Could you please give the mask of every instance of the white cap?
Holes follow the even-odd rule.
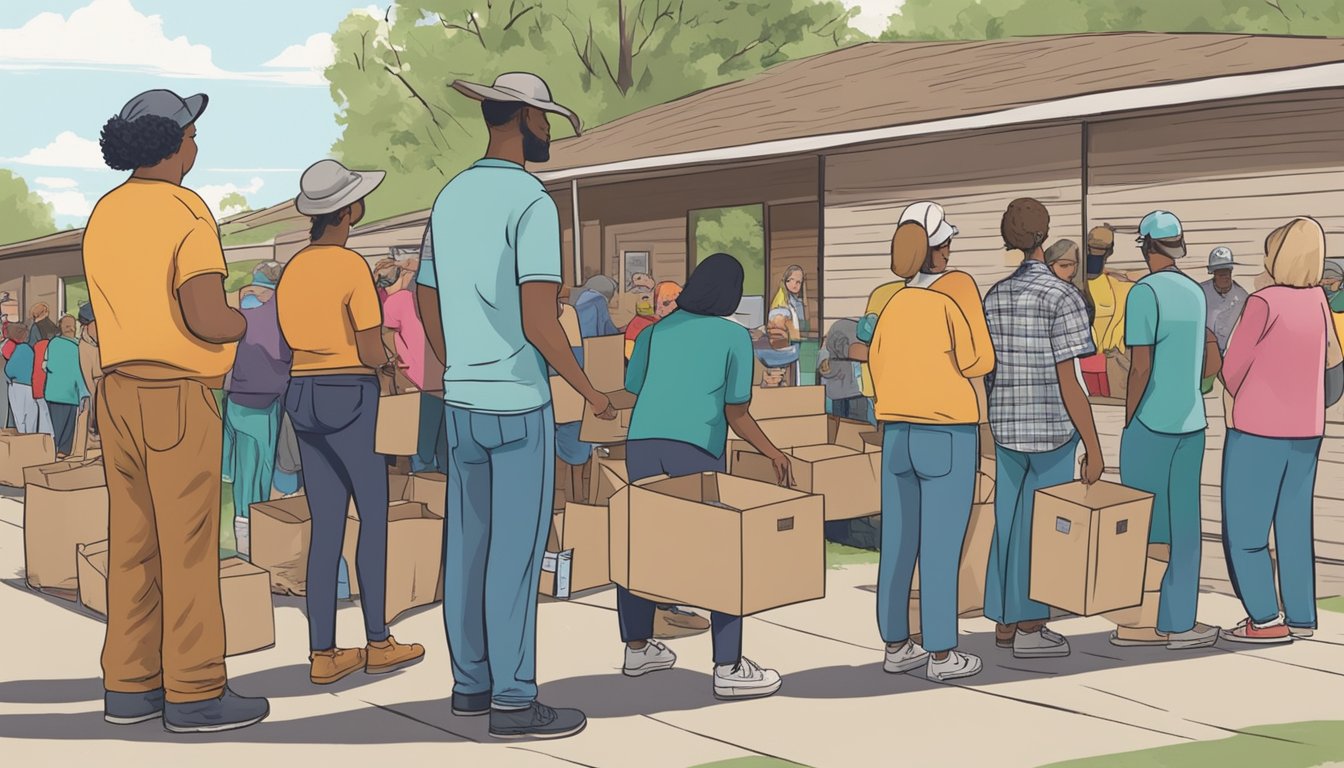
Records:
[[[898,225],[910,222],[919,223],[925,230],[928,236],[930,246],[935,247],[940,246],[959,234],[959,229],[947,222],[944,207],[934,202],[922,201],[911,204],[904,209],[899,218]]]

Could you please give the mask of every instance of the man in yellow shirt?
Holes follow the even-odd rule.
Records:
[[[226,685],[224,626],[218,564],[220,517],[222,422],[211,388],[219,386],[234,361],[236,343],[245,333],[244,317],[226,303],[223,280],[227,272],[214,216],[198,195],[180,184],[197,157],[195,122],[208,104],[204,94],[184,99],[168,90],[152,90],[135,97],[101,129],[104,161],[115,170],[133,170],[131,177],[98,201],[82,241],[84,268],[98,327],[99,352],[104,375],[97,396],[109,498],[107,633],[102,659],[105,683],[105,720],[115,724],[133,724],[163,717],[167,730],[184,733],[231,730],[260,722],[270,712],[266,699],[235,696]]]

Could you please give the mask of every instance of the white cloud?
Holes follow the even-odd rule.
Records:
[[[73,131],[64,131],[44,147],[36,147],[21,157],[5,158],[0,159],[7,162],[48,167],[57,167],[106,170],[99,142],[78,136]]]
[[[56,191],[40,189],[36,193],[47,202],[51,204],[56,215],[83,218],[87,217],[92,211],[92,204],[86,196],[79,189]]]
[[[77,180],[60,177],[37,177],[34,182],[38,185],[50,189],[73,189],[79,186]]]
[[[856,7],[860,8],[861,13],[850,22],[854,27],[872,36],[876,37],[886,30],[889,24],[889,17],[897,13],[905,0],[842,0],[845,7],[851,9]]]
[[[73,12],[67,17],[51,12],[39,13],[18,29],[0,29],[0,69],[49,69],[53,68],[131,71],[181,77],[223,80],[258,80],[303,85],[323,84],[319,74],[310,68],[294,68],[287,64],[272,64],[278,71],[258,72],[238,72],[225,70],[214,64],[209,46],[191,43],[186,37],[169,38],[165,35],[162,16],[143,14],[134,8],[129,0],[92,0],[88,5]],[[306,45],[292,47],[271,61],[283,60],[290,50],[312,44],[312,37]]]
[[[252,177],[246,186],[239,186],[233,183],[207,185],[195,188],[195,190],[210,208],[217,218],[228,212],[222,210],[220,205],[221,201],[226,195],[236,192],[246,196],[254,195],[261,190],[265,183],[260,177]]]
[[[319,33],[310,36],[304,44],[290,46],[263,66],[271,67],[299,69],[304,68],[322,70],[333,63],[335,53],[331,34]]]

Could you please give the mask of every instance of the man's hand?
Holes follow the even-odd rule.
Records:
[[[1099,454],[1093,461],[1093,457],[1089,454],[1085,454],[1080,463],[1080,479],[1083,484],[1090,486],[1100,481],[1105,469],[1104,461]]]
[[[777,478],[778,484],[783,487],[794,487],[795,484],[792,473],[792,463],[789,457],[776,448],[773,452],[767,455],[773,465]]]
[[[614,420],[617,414],[610,402],[608,396],[600,392],[594,391],[587,399],[591,409],[596,418],[603,420]]]

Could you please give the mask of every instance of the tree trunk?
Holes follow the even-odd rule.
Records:
[[[633,50],[634,22],[627,17],[626,0],[617,0],[618,6],[619,59],[616,86],[622,95],[626,95],[634,83],[633,74]]]

